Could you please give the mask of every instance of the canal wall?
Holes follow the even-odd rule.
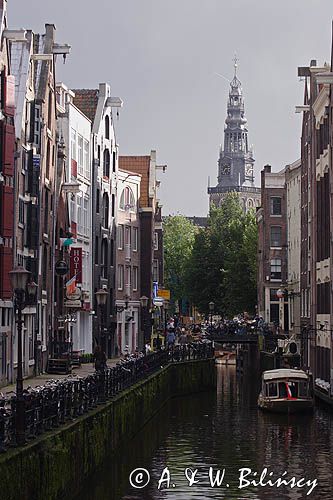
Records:
[[[80,490],[84,479],[101,465],[106,457],[127,443],[170,398],[213,389],[216,385],[216,370],[214,360],[198,360],[168,365],[144,380],[132,386],[117,396],[111,401],[55,431],[45,434],[22,448],[10,450],[0,456],[0,482],[1,500],[57,500],[74,496]]]

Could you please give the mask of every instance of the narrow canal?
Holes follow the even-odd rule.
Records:
[[[256,373],[249,373],[240,380],[236,375],[235,367],[220,367],[218,369],[218,386],[216,392],[172,400],[140,433],[118,456],[108,459],[103,468],[83,486],[82,491],[76,500],[153,500],[162,498],[179,500],[204,499],[289,499],[293,500],[307,498],[333,500],[333,414],[324,407],[318,407],[313,416],[280,416],[260,413],[256,405],[258,389],[253,382],[256,378]],[[312,480],[317,479],[318,484],[308,496],[311,486],[296,487],[284,486],[248,486],[240,489],[240,469],[248,468],[258,473],[256,478],[252,473],[247,480],[257,480],[265,466],[272,474],[263,481],[274,480],[280,477]],[[143,468],[150,472],[150,482],[145,488],[139,489],[130,486],[129,474],[136,468]],[[209,476],[209,467],[214,469],[213,480],[218,469],[226,471],[221,487],[211,487]],[[190,487],[184,473],[185,468],[198,469],[195,479],[200,482]],[[164,467],[168,467],[171,476],[170,487],[166,489],[168,475],[164,474],[164,489],[157,489]],[[137,479],[146,482],[146,477],[132,474],[132,483]],[[188,469],[187,474],[190,479],[191,473]]]

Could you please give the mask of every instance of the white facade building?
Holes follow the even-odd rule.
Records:
[[[140,232],[139,203],[141,175],[124,170],[118,170],[118,187],[117,224],[117,247],[116,260],[117,264],[116,281],[117,341],[118,352],[123,353],[127,350],[133,353],[139,344],[140,318]]]
[[[71,253],[76,249],[82,249],[82,276],[77,276],[76,283],[81,292],[82,309],[71,315],[72,320],[69,324],[70,336],[73,351],[92,352],[92,317],[90,313],[92,300],[92,269],[91,265],[92,259],[92,210],[91,145],[92,141],[91,128],[91,121],[73,104],[74,93],[61,83],[57,85],[57,91],[59,118],[58,123],[59,136],[64,140],[66,147],[66,181],[79,184],[75,192],[69,194],[69,220],[72,234],[75,243],[71,246]]]

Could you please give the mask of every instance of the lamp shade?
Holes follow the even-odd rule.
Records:
[[[19,290],[17,289],[25,290],[29,277],[31,273],[21,266],[16,266],[13,270],[9,272],[11,282],[13,290]]]
[[[95,293],[97,302],[98,305],[102,306],[106,304],[108,293],[106,290],[102,289],[100,289]]]
[[[214,302],[210,302],[209,305],[209,309],[212,313],[213,310],[214,312],[215,304]]]
[[[141,296],[140,299],[141,306],[144,308],[148,306],[148,299],[149,301],[148,297],[144,296]]]

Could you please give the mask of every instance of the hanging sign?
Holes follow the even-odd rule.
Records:
[[[82,248],[71,248],[70,257],[70,275],[71,277],[75,276],[75,280],[77,284],[82,284]]]

